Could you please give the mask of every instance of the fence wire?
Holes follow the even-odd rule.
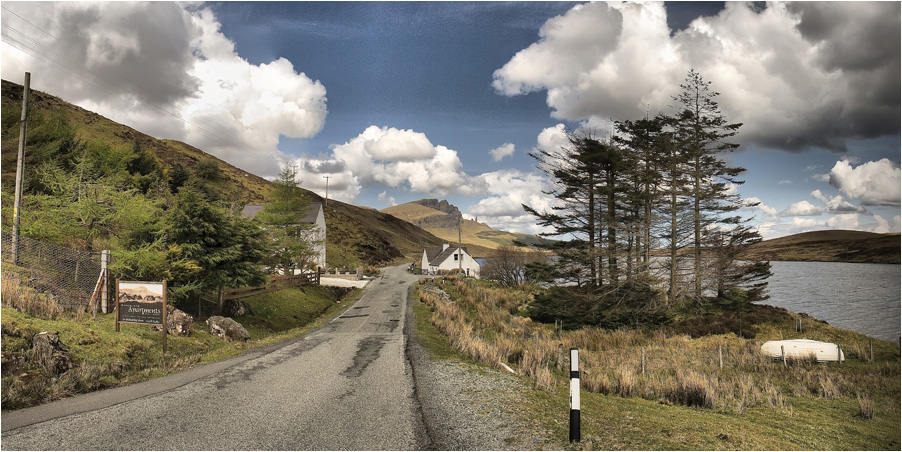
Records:
[[[11,276],[18,278],[21,285],[29,287],[40,293],[52,295],[57,303],[64,309],[78,310],[87,308],[101,271],[101,253],[81,251],[55,245],[38,240],[20,236],[18,247],[18,262],[13,262],[12,247],[12,233],[3,230],[0,234],[0,257],[4,279]]]

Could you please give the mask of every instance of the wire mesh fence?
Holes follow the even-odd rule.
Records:
[[[60,307],[69,310],[82,310],[87,308],[98,281],[101,269],[101,253],[76,250],[25,237],[19,237],[17,262],[14,262],[12,243],[13,234],[4,230],[0,235],[0,258],[3,278],[17,280],[20,285],[30,288],[39,293],[50,295]]]

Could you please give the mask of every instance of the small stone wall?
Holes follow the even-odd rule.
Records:
[[[362,268],[358,268],[353,270],[345,269],[342,270],[338,269],[324,270],[320,270],[320,278],[333,278],[344,279],[354,281],[358,281],[362,279],[363,275]]]

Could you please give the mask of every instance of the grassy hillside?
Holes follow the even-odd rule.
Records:
[[[30,94],[31,98],[31,116],[40,115],[51,118],[53,114],[59,114],[66,118],[77,130],[77,138],[81,141],[97,141],[106,143],[114,147],[137,145],[152,152],[159,162],[168,167],[178,164],[190,170],[195,170],[199,162],[206,159],[214,160],[223,172],[223,185],[233,188],[237,199],[251,202],[262,202],[270,192],[273,186],[268,181],[258,176],[248,173],[194,147],[178,141],[157,139],[129,127],[110,120],[102,116],[66,102],[44,92],[32,90]],[[4,120],[14,112],[17,119],[21,113],[22,86],[8,81],[2,80],[2,108],[4,112]],[[15,163],[18,143],[14,140],[5,140],[2,144],[2,176],[4,183],[14,180],[16,167]]]
[[[475,257],[486,257],[494,250],[504,245],[512,245],[515,240],[525,243],[535,243],[540,240],[536,237],[525,234],[508,232],[494,229],[486,224],[471,220],[462,219],[460,238],[464,245],[470,248]],[[459,237],[457,227],[431,227],[420,224],[425,220],[449,215],[438,210],[412,202],[383,209],[381,211],[413,224],[417,225],[448,243],[456,243]],[[456,224],[456,220],[451,222]]]
[[[409,222],[415,223],[426,218],[446,215],[445,213],[432,208],[411,202],[394,206],[393,206],[380,210],[381,212],[389,214]]]
[[[899,264],[902,248],[899,234],[880,234],[860,231],[840,230],[827,230],[803,233],[760,242],[752,247],[745,257],[750,259],[784,261],[809,261]]]
[[[137,146],[150,151],[160,164],[167,169],[179,165],[193,171],[197,168],[199,162],[213,160],[223,172],[218,183],[236,206],[267,201],[273,189],[272,182],[245,171],[185,143],[173,140],[158,139],[42,92],[33,90],[31,94],[32,104],[30,117],[65,118],[77,131],[77,139],[83,142],[95,141],[106,143],[114,147]],[[330,265],[337,266],[378,265],[413,258],[426,246],[436,246],[442,240],[411,224],[372,209],[359,207],[330,200],[325,213],[328,230],[327,259]],[[16,127],[21,110],[22,86],[2,80],[3,127],[8,128]],[[16,139],[4,139],[2,143],[2,179],[4,186],[12,187],[15,175],[17,144]],[[322,198],[314,193],[306,192],[312,201],[322,202]]]
[[[419,227],[390,215],[368,208],[355,206],[330,200],[325,213],[328,228],[327,251],[327,258],[332,266],[348,266],[355,265],[353,260],[357,259],[364,264],[375,265],[418,259],[424,247],[441,245],[442,240]],[[319,200],[319,196],[310,194]]]

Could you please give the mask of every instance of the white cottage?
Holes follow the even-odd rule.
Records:
[[[449,244],[445,244],[441,247],[429,247],[424,249],[421,262],[421,269],[424,274],[439,274],[451,272],[453,270],[461,269],[463,273],[469,276],[479,277],[480,267],[479,263],[469,254],[466,247],[461,248],[453,247]]]
[[[310,203],[309,208],[305,216],[300,223],[305,224],[311,224],[314,226],[311,231],[311,238],[314,243],[314,247],[315,255],[314,260],[316,265],[321,268],[326,268],[326,225],[322,203]],[[263,210],[263,204],[249,204],[244,206],[242,213],[242,217],[252,219]]]

